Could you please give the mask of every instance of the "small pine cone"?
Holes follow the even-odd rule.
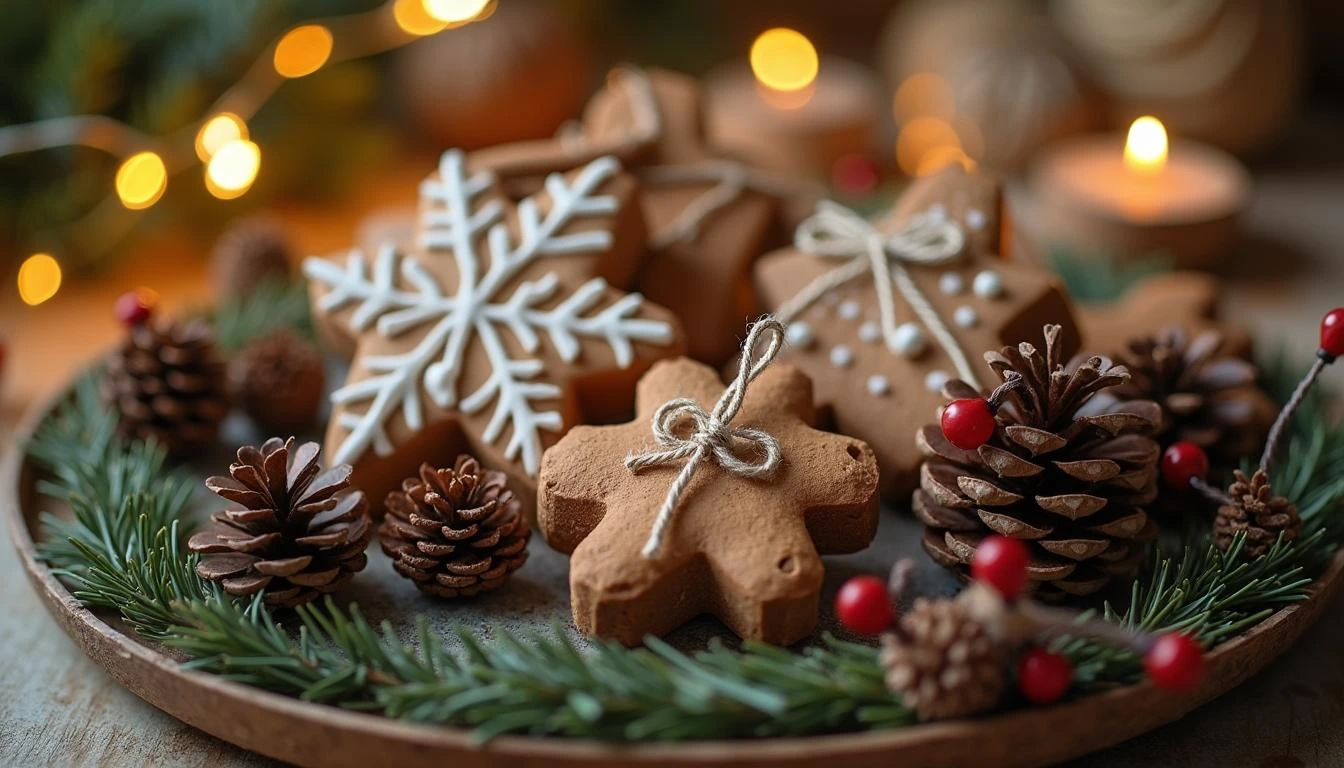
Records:
[[[888,689],[901,696],[905,705],[913,709],[921,720],[929,721],[967,716],[988,710],[998,702],[1006,687],[1006,654],[985,624],[975,618],[966,602],[959,600],[933,600],[921,598],[900,619],[900,631],[883,634],[880,660]]]
[[[1170,328],[1158,334],[1133,340],[1115,362],[1130,370],[1130,380],[1106,394],[1119,399],[1149,399],[1159,403],[1163,412],[1163,429],[1156,439],[1164,446],[1180,441],[1192,442],[1203,448],[1216,465],[1234,466],[1261,446],[1277,411],[1272,399],[1256,385],[1256,367],[1249,362],[1224,353],[1224,338],[1210,329],[1189,340],[1184,329]]]
[[[1045,352],[1026,342],[984,355],[991,369],[1003,382],[1018,374],[1022,381],[998,410],[993,436],[975,451],[954,447],[936,423],[918,430],[915,441],[927,459],[921,468],[921,485],[912,498],[912,510],[926,527],[922,543],[930,557],[968,580],[970,562],[980,540],[993,533],[1024,541],[1031,555],[1028,571],[1035,594],[1046,601],[1089,595],[1137,573],[1147,542],[1156,536],[1158,528],[1144,509],[1157,497],[1159,447],[1151,437],[1162,420],[1157,404],[1144,400],[1099,402],[1093,396],[1128,380],[1128,371],[1094,356],[1066,369],[1061,358],[1058,324],[1045,327]],[[983,396],[967,383],[954,380],[943,388],[949,399]]]
[[[211,256],[213,278],[216,290],[221,297],[230,298],[247,296],[264,283],[288,279],[291,275],[292,249],[284,230],[276,220],[263,216],[253,216],[233,222],[217,239]]]
[[[210,329],[202,322],[162,324],[145,324],[133,327],[119,349],[109,357],[101,385],[102,396],[107,405],[119,411],[119,432],[126,439],[155,439],[175,458],[187,457],[210,445],[217,437],[220,424],[230,409],[224,365],[218,357]]]
[[[1220,506],[1214,522],[1215,541],[1221,550],[1227,551],[1237,534],[1245,531],[1246,537],[1243,553],[1251,559],[1265,554],[1281,537],[1286,541],[1294,541],[1301,533],[1302,521],[1295,505],[1285,497],[1272,495],[1267,473],[1258,469],[1249,480],[1244,473],[1237,469],[1234,481],[1227,491],[1234,503]]]
[[[229,477],[216,476],[206,479],[208,489],[239,506],[215,513],[213,527],[190,537],[188,548],[202,555],[196,571],[202,578],[219,582],[227,594],[247,597],[263,590],[266,604],[293,607],[337,590],[367,565],[365,550],[373,532],[364,493],[349,488],[350,465],[340,465],[321,473],[318,444],[310,442],[295,447],[293,439],[271,438],[259,448],[246,446],[239,449]]]
[[[511,573],[526,563],[530,527],[513,493],[506,488],[506,476],[500,471],[483,470],[475,459],[460,455],[451,469],[435,469],[423,463],[418,477],[405,479],[402,490],[389,493],[385,503],[386,515],[378,532],[382,549],[392,560],[397,572],[412,580],[421,591],[444,598],[467,597],[500,587]]]
[[[320,352],[289,328],[281,328],[249,344],[230,363],[230,376],[237,402],[263,432],[274,434],[302,434],[314,424],[322,404],[325,385],[324,361]]]

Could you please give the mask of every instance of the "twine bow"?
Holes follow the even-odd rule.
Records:
[[[864,274],[872,275],[878,300],[882,335],[888,349],[897,353],[894,286],[951,359],[960,378],[978,389],[979,381],[964,351],[939,314],[909,275],[906,264],[934,265],[952,262],[961,256],[965,241],[964,232],[952,221],[928,213],[913,215],[903,229],[890,235],[884,234],[856,212],[833,201],[824,200],[819,202],[815,213],[799,225],[795,235],[795,248],[823,258],[846,259],[846,263],[816,278],[776,311],[781,322],[791,322],[826,293]]]
[[[771,317],[764,317],[752,326],[744,343],[737,377],[728,385],[711,411],[707,412],[691,398],[678,398],[662,404],[652,418],[652,431],[657,443],[665,448],[626,457],[627,469],[636,473],[645,468],[686,460],[664,499],[642,552],[645,557],[654,557],[661,548],[669,525],[682,495],[701,461],[709,458],[730,474],[750,478],[770,476],[778,468],[781,457],[778,441],[771,434],[749,427],[734,427],[729,424],[740,409],[749,383],[768,367],[780,350],[784,336],[783,324]],[[768,336],[768,343],[764,351],[753,364],[752,357],[762,336]],[[685,418],[694,427],[689,434],[678,434],[677,427]],[[745,452],[753,455],[753,460],[745,460],[739,456]]]

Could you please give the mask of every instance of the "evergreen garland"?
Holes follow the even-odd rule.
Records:
[[[505,733],[642,741],[803,735],[898,727],[914,723],[914,716],[885,686],[875,647],[832,640],[799,653],[751,642],[736,651],[719,644],[689,656],[652,637],[641,650],[598,641],[580,650],[558,629],[521,640],[503,637],[485,641],[461,630],[462,650],[448,650],[420,618],[417,644],[405,644],[387,623],[375,629],[354,605],[344,610],[330,600],[298,609],[296,632],[279,625],[259,600],[239,601],[226,597],[194,575],[194,558],[183,555],[178,521],[190,494],[190,483],[165,471],[163,453],[153,446],[120,444],[113,430],[115,416],[101,408],[92,377],[80,382],[71,401],[48,420],[27,447],[31,456],[50,473],[42,490],[69,500],[76,514],[71,522],[48,518],[42,553],[86,605],[119,611],[139,633],[188,654],[186,666],[298,698],[410,720],[470,727],[481,740]],[[1339,537],[1324,524],[1344,500],[1344,430],[1325,421],[1322,401],[1317,397],[1304,409],[1280,475],[1299,503],[1308,528],[1297,542],[1279,542],[1265,557],[1243,562],[1237,545],[1224,554],[1205,541],[1175,557],[1155,558],[1134,586],[1128,608],[1103,607],[1106,619],[1152,631],[1179,629],[1192,633],[1209,647],[1237,635],[1288,604],[1308,599],[1313,580],[1336,549]],[[1075,663],[1075,694],[1139,679],[1142,663],[1133,653],[1064,637],[1057,644]]]

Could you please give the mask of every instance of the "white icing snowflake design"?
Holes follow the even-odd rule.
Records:
[[[544,362],[534,357],[511,358],[501,334],[506,328],[529,355],[538,351],[544,335],[564,362],[575,361],[583,338],[605,341],[621,368],[634,362],[633,342],[669,343],[674,335],[668,323],[635,317],[644,299],[629,293],[602,310],[589,313],[601,300],[607,284],[600,278],[590,279],[549,310],[538,306],[556,296],[560,280],[555,272],[521,283],[507,298],[499,295],[512,279],[537,260],[592,252],[610,247],[613,233],[603,230],[561,233],[575,219],[614,214],[619,206],[615,197],[594,192],[620,169],[617,159],[605,156],[588,164],[570,181],[555,173],[544,182],[553,205],[543,216],[535,198],[524,199],[516,206],[519,232],[516,242],[504,221],[505,205],[493,197],[473,207],[477,197],[490,188],[494,178],[486,172],[466,176],[462,152],[453,149],[441,157],[439,178],[422,182],[421,258],[452,258],[457,266],[458,288],[449,296],[415,256],[403,258],[390,243],[380,248],[369,270],[361,253],[352,251],[344,265],[313,257],[303,263],[306,276],[331,288],[318,305],[326,313],[358,301],[348,325],[356,333],[372,327],[389,339],[419,329],[424,335],[408,353],[362,357],[369,378],[343,386],[331,394],[333,405],[369,404],[364,413],[344,412],[337,423],[350,431],[333,455],[333,463],[349,463],[371,447],[381,456],[393,451],[386,424],[399,409],[411,430],[424,428],[421,389],[437,406],[474,414],[494,401],[494,410],[481,437],[489,443],[498,440],[506,426],[513,428],[504,456],[513,461],[521,455],[524,471],[535,477],[542,453],[540,430],[557,431],[564,427],[558,410],[535,411],[533,401],[559,398],[561,388],[544,379]],[[481,344],[492,371],[481,387],[459,399],[458,384],[471,341]],[[477,252],[484,231],[484,247]]]

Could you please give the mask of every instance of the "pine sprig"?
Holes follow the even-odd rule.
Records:
[[[217,346],[227,352],[237,352],[250,343],[277,329],[288,328],[311,340],[314,334],[307,290],[307,284],[303,279],[288,280],[268,280],[246,295],[228,299],[218,306],[211,318]]]
[[[28,445],[29,454],[48,471],[44,492],[69,501],[73,519],[48,518],[43,554],[73,586],[75,596],[87,605],[117,611],[140,633],[186,653],[188,665],[235,681],[317,702],[420,722],[470,727],[481,740],[506,732],[630,742],[805,735],[905,726],[914,716],[885,686],[876,648],[831,640],[800,653],[749,642],[739,651],[717,644],[690,656],[653,637],[642,650],[597,641],[577,648],[560,629],[519,640],[502,636],[486,641],[459,629],[460,647],[450,648],[420,618],[415,643],[407,644],[387,622],[375,629],[353,605],[344,610],[331,601],[298,609],[296,628],[281,626],[260,600],[239,603],[196,577],[194,557],[183,557],[177,525],[191,493],[189,483],[164,471],[163,453],[153,446],[121,444],[111,417],[100,405],[91,378],[84,380],[69,403],[52,416]],[[1225,554],[1204,540],[1177,558],[1154,558],[1136,583],[1124,610],[1105,605],[1104,618],[1138,630],[1192,632],[1209,647],[1242,633],[1283,606],[1306,599],[1316,576],[1338,546],[1337,526],[1328,526],[1344,499],[1344,430],[1325,419],[1323,401],[1304,408],[1276,481],[1298,501],[1309,530],[1295,542],[1279,541],[1264,557],[1243,561],[1240,540]],[[1063,637],[1057,644],[1076,663],[1076,693],[1133,681],[1141,675],[1141,661],[1134,653]]]

